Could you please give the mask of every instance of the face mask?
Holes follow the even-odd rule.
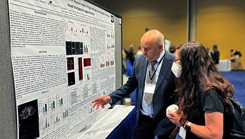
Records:
[[[177,78],[179,78],[182,72],[182,68],[180,64],[178,64],[175,62],[173,62],[171,70]]]

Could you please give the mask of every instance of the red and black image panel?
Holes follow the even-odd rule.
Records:
[[[79,76],[79,80],[82,80],[83,78],[83,60],[80,56],[80,58],[78,58],[78,64]]]
[[[68,71],[73,70],[74,70],[74,58],[72,57],[68,57],[67,60],[67,69]]]
[[[91,58],[84,58],[84,67],[92,66],[91,65]]]

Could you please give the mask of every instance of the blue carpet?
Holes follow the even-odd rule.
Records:
[[[244,88],[245,84],[245,71],[243,70],[239,71],[235,71],[221,72],[221,73],[227,80],[231,82],[231,83],[234,87],[235,88],[235,92],[234,94],[238,101],[244,105],[245,105],[245,86]]]

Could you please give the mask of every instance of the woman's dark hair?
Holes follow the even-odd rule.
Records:
[[[207,52],[204,46],[200,43],[196,41],[192,41],[180,45],[176,48],[179,49],[179,55],[181,63],[182,69],[182,73],[180,77],[176,79],[177,92],[180,98],[179,105],[182,110],[186,111],[191,110],[191,108],[198,106],[200,92],[209,92],[210,89],[214,87],[218,90],[219,95],[224,98],[225,102],[229,103],[228,102],[227,98],[229,95],[233,96],[234,90],[234,89],[228,80],[225,79],[220,73],[210,57]]]

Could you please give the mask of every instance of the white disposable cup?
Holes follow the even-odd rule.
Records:
[[[167,115],[168,114],[168,110],[172,111],[172,112],[176,113],[179,108],[176,104],[171,104],[173,105],[168,106],[166,110]]]

